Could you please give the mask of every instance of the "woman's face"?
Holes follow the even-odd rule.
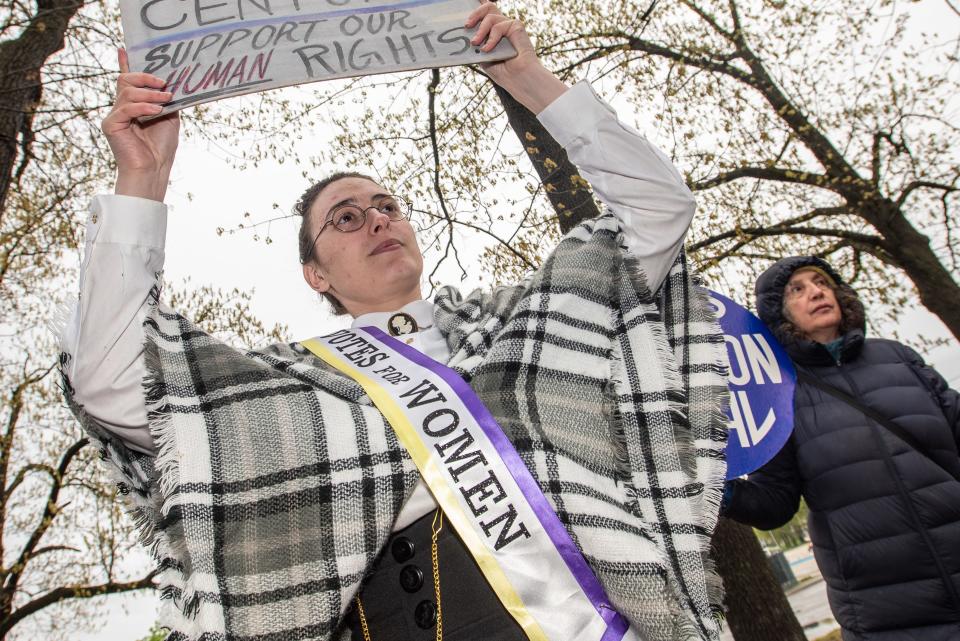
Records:
[[[809,269],[800,269],[793,273],[784,290],[784,312],[787,318],[804,334],[810,339],[822,343],[827,343],[839,337],[842,314],[837,298],[831,284],[825,276],[817,271]]]
[[[314,235],[344,204],[367,210],[365,223],[357,231],[346,233],[337,230],[333,224],[327,225],[316,239],[311,260],[303,266],[304,277],[316,292],[333,294],[353,317],[373,311],[393,311],[407,303],[421,298],[420,284],[423,262],[414,231],[408,220],[391,220],[389,216],[375,209],[390,192],[369,179],[351,177],[337,180],[322,190],[310,209],[310,230]]]

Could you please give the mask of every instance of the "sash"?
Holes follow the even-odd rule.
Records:
[[[301,342],[306,349],[359,383],[393,428],[442,509],[503,604],[532,641],[634,641],[638,639],[625,619],[612,608],[603,588],[509,440],[468,384],[454,371],[373,327],[339,331]]]

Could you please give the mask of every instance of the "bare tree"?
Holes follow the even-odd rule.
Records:
[[[43,84],[41,78],[41,70],[49,57],[63,48],[68,27],[83,4],[82,0],[37,0],[33,8],[17,2],[9,7],[0,26],[0,87],[0,212],[3,211],[8,190],[15,173],[21,174],[30,157],[30,148],[35,135],[33,128],[35,112],[42,99]],[[14,170],[17,163],[21,169]]]
[[[825,4],[731,0],[682,0],[673,4],[617,1],[601,11],[594,2],[548,2],[545,10],[575,17],[553,29],[549,49],[565,61],[566,71],[589,67],[620,79],[627,94],[648,100],[660,98],[663,108],[656,118],[674,139],[691,185],[709,216],[688,251],[706,269],[737,259],[752,261],[805,252],[834,257],[854,280],[862,278],[881,302],[894,305],[904,300],[901,273],[914,288],[922,303],[960,338],[960,287],[957,283],[956,209],[960,172],[956,147],[959,131],[951,120],[951,101],[957,92],[957,41],[923,36],[910,22],[910,10],[891,3],[840,2]],[[629,18],[645,10],[651,18],[649,24]]]
[[[75,259],[87,198],[108,185],[113,173],[112,159],[99,133],[99,120],[111,100],[114,71],[100,63],[111,59],[120,35],[116,5],[75,0],[23,2],[15,0],[0,8],[0,399],[0,639],[21,635],[24,622],[41,620],[46,628],[77,628],[77,615],[88,623],[102,608],[102,600],[94,597],[154,588],[154,573],[145,554],[132,558],[137,537],[116,487],[97,463],[97,455],[64,406],[56,367],[59,348],[47,325],[62,326],[54,302],[68,300],[76,287]],[[250,293],[187,284],[168,297],[216,334],[248,343],[282,335],[283,328],[267,329],[249,314]]]

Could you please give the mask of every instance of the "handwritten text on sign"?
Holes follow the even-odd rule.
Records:
[[[132,71],[142,71],[164,78],[174,97],[164,112],[220,98],[289,85],[336,78],[499,60],[516,55],[511,45],[503,40],[491,53],[483,53],[469,42],[475,30],[462,27],[469,13],[478,6],[478,0],[121,0],[123,28]]]
[[[796,375],[789,357],[761,320],[733,301],[715,292],[710,293],[724,335],[730,368],[728,382],[730,393],[730,436],[726,452],[728,467],[727,478],[735,478],[755,470],[772,458],[785,444],[793,428],[793,397]]]

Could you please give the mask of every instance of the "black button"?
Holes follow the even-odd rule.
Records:
[[[400,582],[401,586],[406,592],[411,593],[418,591],[422,587],[424,580],[424,575],[420,568],[414,565],[407,565],[400,571]]]
[[[118,482],[117,485],[118,490],[121,495],[125,495],[129,494],[130,490],[126,483],[120,482]]]
[[[396,562],[402,563],[412,558],[415,552],[415,545],[410,539],[401,536],[396,538],[391,545],[391,549],[392,555]]]
[[[354,626],[360,626],[361,622],[358,609],[355,601],[354,604],[348,611],[347,614],[347,618],[349,625]]]
[[[428,629],[435,626],[437,617],[437,609],[435,603],[429,600],[423,600],[417,606],[414,615],[416,624],[423,629]]]

